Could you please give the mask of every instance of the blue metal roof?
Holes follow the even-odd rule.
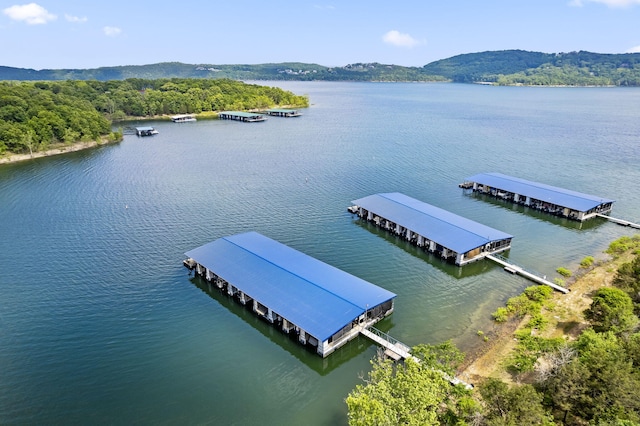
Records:
[[[394,222],[419,234],[441,245],[458,253],[464,253],[486,244],[492,241],[513,238],[513,236],[431,205],[396,192],[376,194],[353,201],[354,204]]]
[[[560,206],[567,207],[574,210],[586,212],[600,205],[615,202],[613,200],[556,187],[498,173],[481,173],[464,179],[467,181],[473,182],[514,193],[531,197],[541,201],[548,202]]]
[[[395,294],[255,232],[251,232],[220,238],[184,254],[210,270],[246,294],[322,341],[327,339],[369,309],[394,298]]]

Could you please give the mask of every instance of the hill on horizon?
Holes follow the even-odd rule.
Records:
[[[0,66],[0,80],[121,80],[133,78],[153,79],[164,78],[225,78],[237,80],[347,81],[446,81],[466,83],[479,82],[506,85],[640,86],[640,53],[606,54],[581,51],[565,53],[545,53],[520,50],[503,50],[463,54],[432,62],[422,67],[412,67],[375,63],[356,63],[338,67],[328,67],[320,65],[294,62],[245,65],[186,64],[178,62],[165,62],[156,64],[103,67],[92,69],[48,69],[38,70]]]

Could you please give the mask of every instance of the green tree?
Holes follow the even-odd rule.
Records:
[[[538,393],[533,386],[528,384],[509,386],[505,383],[497,379],[491,378],[480,384],[479,389],[480,394],[485,407],[485,421],[486,425],[505,426],[540,425],[550,425],[554,424],[551,416],[544,407],[542,403],[543,399],[543,395]]]
[[[450,371],[464,356],[449,342],[436,346],[421,345],[413,349],[420,360],[408,359],[402,364],[396,364],[379,354],[371,363],[373,368],[364,379],[365,384],[360,384],[347,396],[346,401],[349,411],[348,417],[350,425],[418,425],[459,424],[477,412],[478,406],[470,397],[471,391],[460,385],[453,386],[449,382],[445,373]]]
[[[633,303],[628,294],[617,288],[605,287],[596,291],[593,297],[593,301],[588,309],[584,311],[585,318],[590,321],[594,329],[599,332],[612,331],[616,333],[623,333],[632,331],[638,325],[638,318],[635,316]]]

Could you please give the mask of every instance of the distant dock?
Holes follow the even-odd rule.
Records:
[[[218,114],[220,119],[228,120],[232,120],[246,122],[258,122],[265,121],[266,117],[262,114],[250,112],[232,111],[223,111]]]
[[[283,117],[289,118],[290,117],[298,117],[302,115],[298,110],[294,109],[270,109],[265,111],[265,114],[272,116]]]
[[[553,215],[581,222],[599,215],[609,213],[612,209],[613,200],[527,180],[498,173],[481,173],[467,178],[458,186],[466,191],[469,190],[521,205]]]

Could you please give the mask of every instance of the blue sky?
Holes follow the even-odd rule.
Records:
[[[57,68],[94,68],[103,66],[136,65],[173,61],[194,64],[253,64],[275,62],[300,62],[336,66],[359,62],[375,62],[408,66],[418,66],[459,54],[493,50],[516,49],[553,53],[583,50],[601,53],[640,52],[640,0],[444,0],[384,1],[370,0],[314,1],[220,0],[145,1],[37,0],[33,2],[0,0],[0,65],[34,69]]]

